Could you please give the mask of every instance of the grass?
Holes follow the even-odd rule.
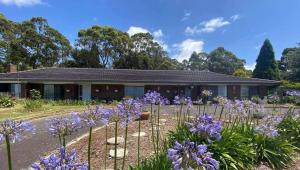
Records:
[[[82,105],[68,106],[54,106],[50,104],[44,104],[41,108],[34,111],[29,111],[25,109],[23,104],[19,103],[17,103],[14,107],[10,108],[0,108],[0,120],[2,120],[6,118],[9,118],[17,120],[18,119],[23,119],[27,120],[40,118],[50,116],[57,115],[66,114],[72,111],[82,111],[88,108],[87,107],[87,106]]]

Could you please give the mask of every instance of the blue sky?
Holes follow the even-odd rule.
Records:
[[[265,38],[269,38],[271,41],[275,50],[276,58],[280,58],[282,50],[287,47],[294,47],[300,40],[300,0],[294,0],[198,0],[88,0],[0,0],[0,11],[8,18],[15,21],[21,21],[36,16],[41,16],[48,19],[49,24],[53,27],[57,29],[69,39],[72,44],[75,41],[78,31],[96,24],[112,26],[132,34],[139,32],[151,32],[155,38],[169,53],[171,57],[181,60],[188,58],[192,51],[204,51],[209,52],[217,47],[222,46],[236,54],[237,56],[246,60],[248,68],[254,65],[259,49]]]

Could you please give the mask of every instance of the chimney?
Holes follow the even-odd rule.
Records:
[[[17,71],[17,65],[13,64],[9,64],[7,67],[7,72],[10,73],[16,73]]]

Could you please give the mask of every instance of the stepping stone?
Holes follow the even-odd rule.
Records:
[[[122,159],[124,156],[124,149],[122,148],[117,148],[117,152],[116,157],[118,159]],[[109,152],[109,156],[114,158],[115,156],[115,150],[113,149],[112,148]],[[125,155],[129,154],[128,153],[128,150],[127,149]]]
[[[107,141],[108,144],[111,145],[115,145],[115,137],[111,137],[113,138],[109,138]],[[121,137],[117,137],[117,144],[124,143],[125,139]]]
[[[140,132],[140,138],[141,137],[143,137],[147,135],[145,132]],[[136,132],[131,135],[134,137],[138,137],[139,133],[139,132]]]

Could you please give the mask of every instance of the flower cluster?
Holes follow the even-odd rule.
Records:
[[[286,94],[290,96],[292,96],[299,97],[300,99],[300,91],[292,90],[294,91],[287,91]]]
[[[173,166],[174,170],[189,169],[189,170],[198,169],[216,170],[219,169],[219,162],[216,160],[212,158],[212,153],[207,151],[207,146],[205,145],[199,145],[197,146],[194,142],[188,141],[184,141],[182,144],[176,141],[174,147],[168,149],[168,159],[172,161]]]
[[[180,98],[177,94],[174,98],[173,103],[176,105],[180,105],[181,103]]]
[[[225,107],[226,103],[227,105],[229,101],[226,97],[221,96],[217,96],[217,97],[213,99],[218,103],[219,106],[224,107]]]
[[[143,97],[145,103],[154,104],[159,104],[161,100],[162,96],[160,95],[161,94],[155,91],[149,91],[144,95],[144,99]]]
[[[111,109],[107,109],[97,106],[96,105],[96,109],[91,109],[91,107],[88,111],[84,111],[83,114],[80,115],[81,120],[86,123],[89,127],[94,127],[98,121],[100,121],[104,124],[106,124],[110,121],[109,120],[111,113]]]
[[[248,112],[252,111],[254,112],[258,112],[260,113],[264,111],[264,109],[263,105],[257,104],[249,100],[237,100],[233,101],[227,100],[227,101],[224,106],[224,107],[230,111],[230,113],[237,115],[242,115],[247,116]]]
[[[268,103],[273,104],[274,104],[278,103],[280,99],[278,95],[274,94],[275,95],[268,95],[267,97]]]
[[[69,135],[75,131],[76,131],[81,128],[82,128],[81,121],[81,120],[77,113],[72,112],[69,117],[58,117],[50,119],[46,121],[46,125],[48,128],[48,132],[54,136],[64,136]]]
[[[59,156],[57,156],[54,154],[53,154],[48,157],[40,158],[39,163],[35,163],[30,166],[35,170],[79,170],[87,170],[88,168],[88,164],[86,163],[78,163],[78,158],[77,154],[75,150],[73,150],[69,153],[66,153],[65,148],[63,147],[61,147],[59,151]]]
[[[142,104],[138,100],[132,99],[126,99],[128,100],[123,100],[119,105],[118,103],[117,107],[114,112],[115,113],[114,118],[121,122],[122,127],[125,127],[129,123],[136,119],[139,119],[141,115],[142,111]]]
[[[15,121],[10,119],[6,119],[6,120],[0,122],[0,143],[6,139],[4,138],[8,136],[10,141],[14,143],[17,141],[23,140],[22,139],[22,135],[20,135],[24,132],[28,132],[33,133],[35,132],[35,128],[30,122],[22,121]]]
[[[208,96],[212,96],[212,91],[208,90],[203,90],[202,93],[202,95],[208,97]]]
[[[282,117],[280,116],[267,116],[262,120],[263,122],[263,123],[259,125],[255,128],[255,131],[260,134],[264,135],[271,138],[277,137],[279,135],[277,129],[276,130],[276,125],[282,121]]]
[[[193,102],[191,98],[192,97],[186,97],[185,100],[185,102],[189,109],[190,108],[193,106]]]
[[[220,121],[215,121],[212,116],[211,116],[207,114],[203,114],[205,115],[197,116],[193,123],[188,123],[188,124],[190,127],[190,132],[204,136],[203,137],[208,139],[208,141],[211,141],[211,139],[221,140],[222,136],[221,137],[222,126]]]

